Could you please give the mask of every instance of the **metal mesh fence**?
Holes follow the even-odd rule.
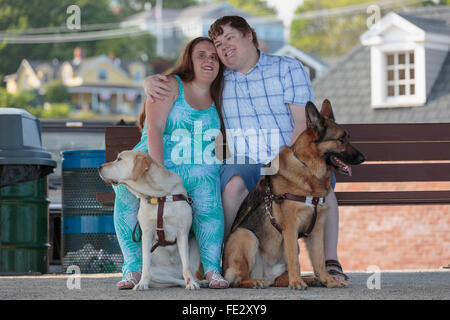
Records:
[[[62,174],[63,186],[62,190],[63,242],[63,253],[62,264],[64,270],[73,265],[79,266],[81,273],[102,273],[121,272],[123,259],[114,229],[112,208],[104,208],[96,199],[96,193],[101,192],[112,192],[112,186],[106,186],[99,176],[96,168],[85,168],[79,169],[63,170]]]

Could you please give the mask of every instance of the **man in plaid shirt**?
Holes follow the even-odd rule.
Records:
[[[227,68],[224,73],[224,85],[221,110],[227,134],[227,142],[233,157],[225,162],[221,169],[222,202],[225,218],[225,240],[230,230],[241,203],[260,178],[262,166],[273,160],[282,146],[291,145],[306,127],[305,104],[309,101],[315,101],[308,74],[300,62],[292,58],[268,55],[259,50],[257,37],[255,32],[241,16],[224,16],[213,23],[208,33],[213,41],[220,59]],[[329,209],[325,230],[325,259],[334,263],[327,264],[327,269],[335,279],[340,280],[347,278],[338,262],[337,253],[338,231],[338,205],[333,189],[326,198]],[[165,84],[159,80],[167,80],[164,76],[157,75],[146,79],[144,84],[148,97],[152,99],[164,94]]]

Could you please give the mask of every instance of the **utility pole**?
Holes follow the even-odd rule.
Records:
[[[161,57],[162,55],[163,57],[163,31],[162,26],[163,14],[163,10],[162,4],[163,0],[157,0],[156,3],[155,10],[155,14],[157,30],[157,55]]]

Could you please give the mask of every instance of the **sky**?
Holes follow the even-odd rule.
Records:
[[[288,25],[292,19],[295,9],[304,1],[302,0],[266,0],[269,5],[276,8],[276,9],[278,13],[278,17],[285,22],[285,25]]]

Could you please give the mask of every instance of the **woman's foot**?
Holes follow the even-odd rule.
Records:
[[[124,279],[117,283],[117,286],[119,290],[133,289],[135,285],[137,285],[139,282],[141,277],[141,273],[137,272],[129,272],[125,275]]]
[[[340,263],[336,260],[326,260],[325,263],[326,269],[332,278],[338,281],[341,280],[347,280],[350,278],[344,273],[343,272],[342,267]]]
[[[224,289],[229,287],[229,285],[228,281],[223,278],[219,272],[214,270],[210,270],[205,273],[206,278],[209,283],[209,288],[218,289]]]

